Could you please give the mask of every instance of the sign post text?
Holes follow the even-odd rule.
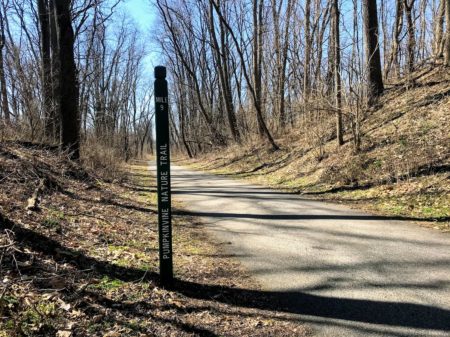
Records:
[[[169,127],[168,104],[168,93],[166,77],[166,68],[158,65],[155,69],[155,83],[154,87],[155,105],[156,133],[156,152],[158,203],[158,221],[159,243],[160,276],[162,286],[170,286],[173,280],[172,242],[171,204],[170,173]]]

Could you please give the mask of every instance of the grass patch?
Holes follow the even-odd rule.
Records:
[[[107,276],[105,276],[100,280],[101,281],[97,284],[92,285],[92,288],[106,290],[106,291],[120,288],[124,286],[125,282],[122,281],[118,279],[113,279]]]

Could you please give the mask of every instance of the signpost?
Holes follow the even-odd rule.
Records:
[[[171,204],[170,175],[169,129],[168,102],[168,93],[166,77],[166,68],[158,65],[155,69],[155,82],[154,87],[155,105],[156,127],[157,184],[158,196],[158,221],[159,243],[160,276],[162,286],[170,286],[173,280],[172,242]]]

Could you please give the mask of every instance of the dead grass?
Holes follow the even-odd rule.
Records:
[[[105,147],[100,144],[96,144],[92,142],[82,144],[81,155],[81,163],[84,168],[92,172],[96,172],[97,175],[109,181],[118,180],[123,180],[123,170],[121,166],[123,161],[117,149]]]

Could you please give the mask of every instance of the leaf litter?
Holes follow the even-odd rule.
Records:
[[[155,180],[149,171],[145,161],[137,161],[123,168],[122,177],[111,182],[69,161],[51,149],[19,143],[0,143],[0,337],[31,336],[98,336],[105,337],[128,336],[305,336],[310,334],[309,329],[293,316],[279,309],[272,298],[264,293],[233,257],[223,252],[221,246],[206,234],[201,224],[194,218],[174,215],[174,256],[176,281],[171,289],[163,289],[158,282],[157,217],[156,212]],[[36,197],[36,208],[28,207],[30,197]]]

